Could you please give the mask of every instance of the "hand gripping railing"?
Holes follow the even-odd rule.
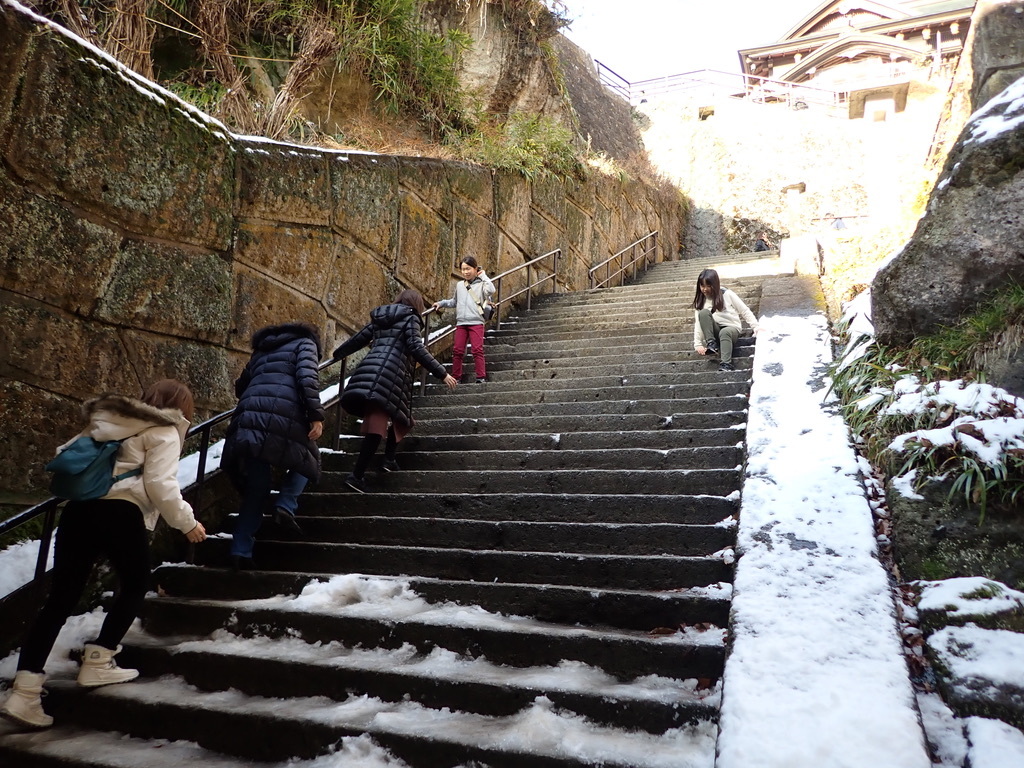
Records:
[[[643,271],[647,270],[648,266],[656,261],[658,231],[653,231],[627,246],[609,258],[591,268],[588,273],[590,289],[607,287],[618,276],[620,285],[624,284],[626,272],[630,271],[630,277],[635,277],[637,270],[637,262],[643,260]],[[616,259],[622,259],[619,267],[615,272],[610,271]],[[603,270],[605,276],[598,281],[597,274]],[[627,262],[626,258],[627,251],[630,255]]]

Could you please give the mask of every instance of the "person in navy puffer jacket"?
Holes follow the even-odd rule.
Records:
[[[243,496],[230,548],[232,564],[235,569],[251,567],[255,534],[261,525],[264,507],[271,494],[274,468],[284,471],[273,513],[274,522],[287,533],[298,534],[302,532],[294,519],[300,495],[309,481],[318,482],[320,474],[320,454],[315,441],[321,436],[325,412],[320,400],[318,366],[322,351],[319,331],[307,323],[286,323],[262,328],[252,338],[253,354],[234,386],[239,401],[229,426],[221,464]]]
[[[386,439],[383,469],[390,472],[399,469],[394,455],[397,444],[413,426],[411,403],[413,375],[416,361],[452,390],[458,383],[427,350],[422,339],[424,302],[421,294],[413,289],[406,289],[396,297],[394,303],[376,308],[370,312],[371,322],[335,350],[333,356],[336,361],[348,356],[368,345],[373,345],[351,375],[341,397],[341,406],[349,413],[362,417],[361,431],[364,437],[353,471],[345,478],[345,485],[361,494],[366,491],[365,471],[382,440]]]

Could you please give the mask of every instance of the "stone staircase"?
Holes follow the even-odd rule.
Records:
[[[255,553],[258,570],[237,573],[214,566],[226,560],[226,540],[211,540],[200,549],[209,566],[163,565],[155,575],[161,591],[146,602],[145,631],[129,634],[121,661],[142,671],[141,681],[87,692],[69,680],[52,679],[47,707],[59,725],[47,732],[0,737],[0,764],[7,766],[158,766],[194,762],[217,768],[316,758],[335,750],[339,767],[350,749],[383,749],[413,767],[713,766],[731,589],[732,550],[741,479],[752,339],[740,340],[734,373],[692,353],[692,300],[699,263],[673,262],[656,266],[633,286],[547,297],[488,337],[489,383],[464,385],[452,395],[432,386],[417,402],[417,428],[399,450],[400,473],[370,475],[371,494],[346,493],[341,480],[352,464],[351,452],[324,455],[324,482],[301,501],[302,540],[276,539],[269,523]],[[722,279],[757,313],[761,278]]]

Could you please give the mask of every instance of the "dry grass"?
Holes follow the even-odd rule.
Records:
[[[288,132],[288,126],[297,108],[298,103],[313,80],[318,77],[325,63],[334,58],[341,47],[338,35],[328,19],[321,16],[313,16],[308,20],[297,58],[289,69],[287,76],[261,126],[262,133],[272,138],[283,138]]]
[[[115,0],[111,17],[111,21],[104,34],[104,48],[112,55],[132,70],[149,79],[153,79],[153,71],[151,51],[155,27],[148,22],[146,15],[149,0]]]

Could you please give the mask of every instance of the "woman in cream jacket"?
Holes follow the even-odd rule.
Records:
[[[95,563],[102,557],[108,559],[119,579],[119,588],[102,625],[98,638],[85,646],[78,684],[92,687],[128,681],[138,676],[137,670],[119,669],[113,657],[120,649],[119,643],[140,611],[148,587],[150,571],[148,555],[149,535],[160,516],[195,544],[205,539],[205,529],[195,518],[189,504],[183,499],[177,478],[178,461],[193,409],[193,398],[187,386],[175,380],[165,379],[152,384],[141,400],[110,394],[85,402],[83,411],[88,423],[81,433],[59,448],[58,453],[83,434],[98,441],[121,440],[114,475],[141,467],[143,473],[116,482],[104,498],[66,503],[56,534],[52,588],[22,648],[12,692],[0,711],[0,715],[19,724],[42,729],[52,725],[53,719],[42,710],[40,695],[45,676],[43,667],[60,631],[81,596]]]

